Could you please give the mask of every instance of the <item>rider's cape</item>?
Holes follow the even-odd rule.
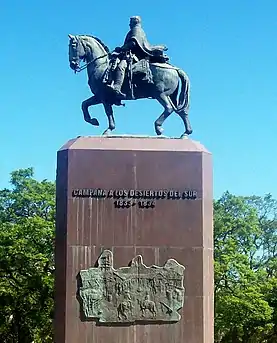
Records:
[[[141,25],[137,24],[129,31],[125,39],[124,45],[131,41],[131,40],[135,41],[140,48],[147,56],[154,57],[158,56],[163,54],[164,53],[162,52],[166,50],[166,47],[161,45],[155,46],[150,45],[150,44],[147,39],[144,31],[141,26]]]

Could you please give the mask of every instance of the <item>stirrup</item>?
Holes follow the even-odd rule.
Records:
[[[118,90],[114,89],[115,92],[117,96],[123,99],[127,98],[126,97],[126,94],[125,94]]]
[[[113,86],[109,84],[105,85],[117,95],[121,97],[126,98],[126,94],[122,93],[121,91],[117,89]]]

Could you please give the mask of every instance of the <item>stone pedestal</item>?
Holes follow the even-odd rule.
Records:
[[[211,155],[200,143],[187,139],[170,139],[121,137],[80,137],[70,141],[61,148],[58,153],[57,182],[56,269],[55,302],[55,343],[137,343],[159,342],[172,343],[213,343],[213,253],[212,192],[212,166]],[[137,255],[141,255],[146,266],[163,266],[168,259],[172,258],[185,267],[184,278],[185,295],[183,308],[179,311],[181,318],[178,322],[140,322],[135,324],[121,323],[103,325],[96,320],[89,320],[84,317],[81,304],[78,299],[78,288],[80,287],[79,272],[94,266],[103,249],[109,249],[113,254],[115,269],[126,266]],[[165,196],[160,198],[158,191],[163,191]],[[140,199],[138,191],[144,191],[143,195]]]

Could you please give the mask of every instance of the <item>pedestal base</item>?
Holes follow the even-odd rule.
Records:
[[[212,168],[211,155],[200,143],[187,139],[173,139],[81,137],[70,141],[58,152],[57,183],[56,269],[55,304],[55,343],[112,342],[142,343],[159,341],[164,342],[213,343],[213,277]],[[135,324],[121,320],[117,323],[101,323],[96,319],[90,319],[86,316],[78,295],[84,281],[80,279],[80,271],[94,267],[100,255],[105,249],[112,252],[114,269],[126,267],[135,256],[141,255],[146,266],[156,265],[161,267],[170,259],[174,259],[184,267],[184,305],[178,312],[182,318],[178,321],[170,322],[141,321]],[[101,295],[107,299],[110,291],[112,304],[117,304],[114,294],[118,294],[115,285],[111,280],[111,290],[103,289]],[[148,292],[148,299],[160,306],[153,294]],[[167,280],[167,289],[180,287],[176,284],[173,288]],[[103,311],[107,311],[110,305],[106,302]],[[94,298],[101,303],[98,292]],[[102,316],[107,319],[109,313]]]

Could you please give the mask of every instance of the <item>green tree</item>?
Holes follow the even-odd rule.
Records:
[[[276,311],[276,293],[277,281],[276,277],[277,255],[277,223],[276,219],[277,209],[277,202],[269,195],[262,197],[246,197],[234,196],[227,192],[214,203],[215,264],[215,341],[223,343],[248,343],[277,342]]]
[[[20,343],[41,342],[45,343],[52,342],[53,291],[53,274],[54,266],[53,259],[54,245],[55,189],[54,183],[46,181],[38,182],[33,177],[33,168],[11,172],[11,189],[0,190],[0,315],[0,341],[5,343],[16,342]]]

